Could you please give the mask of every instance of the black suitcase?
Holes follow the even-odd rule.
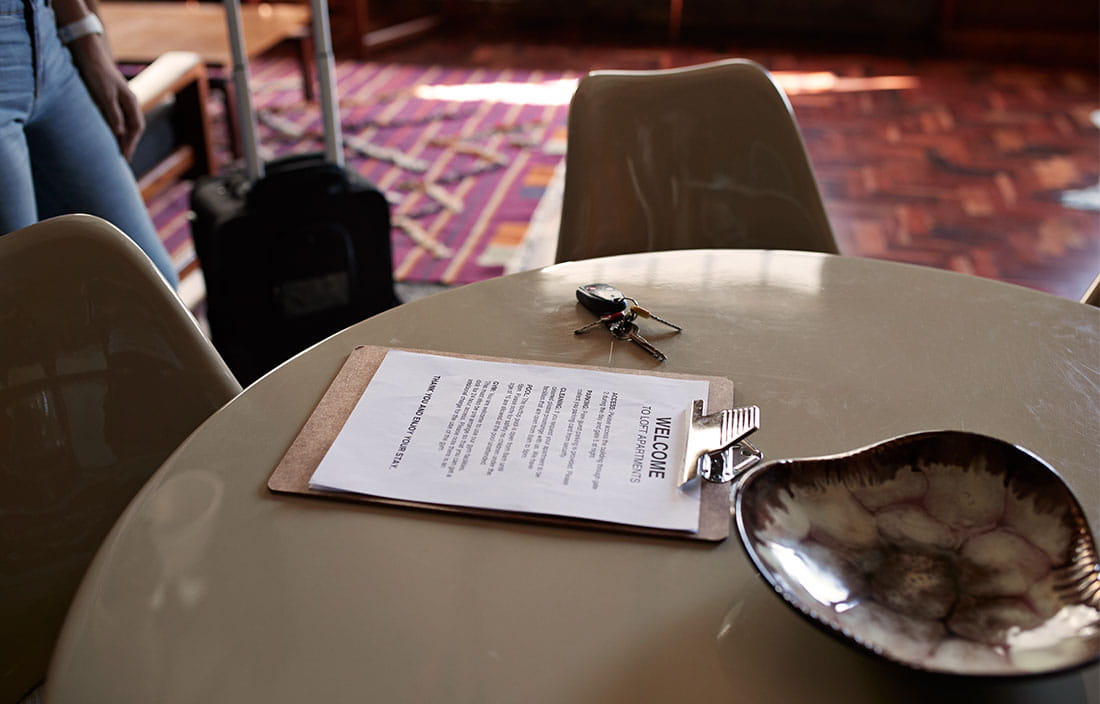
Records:
[[[344,166],[342,140],[332,83],[332,54],[324,0],[313,0],[314,30],[325,127],[325,154],[298,154],[260,165],[243,46],[240,42],[239,0],[226,1],[242,142],[247,164],[247,172],[199,178],[191,195],[192,234],[207,290],[207,314],[213,343],[241,383],[245,385],[304,348],[352,324],[398,304],[393,282],[389,206],[381,191]]]

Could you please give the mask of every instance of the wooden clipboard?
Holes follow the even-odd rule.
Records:
[[[310,478],[336,438],[388,351],[399,348],[360,346],[354,349],[268,480],[268,487],[272,492],[364,503],[389,505],[501,519],[716,542],[727,538],[730,530],[730,485],[702,481],[699,527],[697,532],[667,530],[570,517],[419,502],[356,493],[313,489],[309,484]],[[526,360],[446,353],[426,350],[403,350],[411,352],[476,360],[603,371],[659,377],[704,380],[710,382],[707,406],[711,410],[732,407],[734,398],[734,382],[724,377],[692,375],[541,362]]]

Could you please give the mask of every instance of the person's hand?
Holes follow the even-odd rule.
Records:
[[[118,141],[121,152],[129,160],[145,127],[144,116],[137,98],[129,88],[126,80],[119,70],[102,35],[92,34],[73,41],[69,46],[84,82],[108,125]]]

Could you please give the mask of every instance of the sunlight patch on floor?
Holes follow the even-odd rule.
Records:
[[[492,101],[512,104],[535,105],[563,105],[568,104],[577,86],[577,79],[562,79],[538,83],[502,82],[459,84],[433,84],[416,86],[414,96],[423,99],[459,102]],[[772,75],[778,84],[790,95],[831,92],[850,92],[917,89],[921,83],[916,76],[895,75],[864,77],[843,77],[829,71],[773,71]]]
[[[577,79],[561,79],[537,83],[503,82],[457,84],[420,85],[413,90],[416,98],[460,102],[487,101],[526,105],[563,105],[568,104],[576,88]]]
[[[864,77],[841,77],[830,71],[804,72],[798,71],[775,71],[771,74],[778,84],[789,94],[794,95],[798,94],[832,92],[854,92],[888,90],[904,90],[915,89],[920,86],[920,81],[916,76],[895,75]]]

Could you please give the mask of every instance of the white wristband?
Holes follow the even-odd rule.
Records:
[[[79,38],[91,34],[104,34],[104,28],[98,16],[90,13],[80,19],[64,25],[58,29],[58,37],[63,44],[67,45]]]

